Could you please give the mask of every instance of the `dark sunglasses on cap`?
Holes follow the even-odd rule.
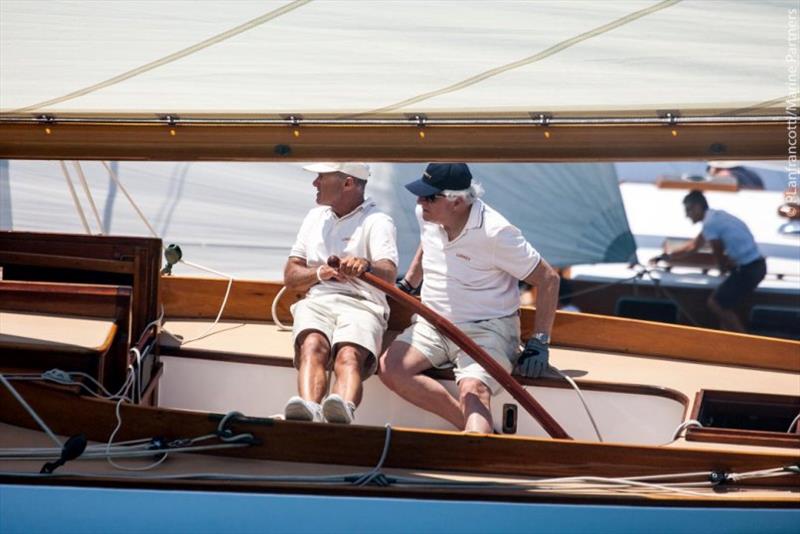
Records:
[[[425,202],[430,203],[435,202],[437,198],[442,198],[446,197],[446,195],[442,193],[437,193],[435,194],[418,197],[420,199],[424,201]]]

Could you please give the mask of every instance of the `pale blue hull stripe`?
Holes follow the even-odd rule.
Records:
[[[659,532],[748,533],[798,532],[800,509],[684,508],[442,501],[426,500],[206,492],[135,490],[9,485],[0,485],[0,534],[60,533],[198,533],[297,532],[321,533],[334,532],[415,532],[493,533],[498,532],[641,532],[651,534]]]

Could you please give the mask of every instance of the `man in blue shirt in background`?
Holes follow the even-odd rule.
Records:
[[[712,249],[722,274],[730,271],[730,275],[720,284],[707,301],[708,307],[719,317],[721,329],[744,332],[745,328],[735,311],[738,305],[755,290],[766,274],[766,263],[756,244],[751,232],[743,221],[725,211],[709,209],[706,198],[701,191],[696,190],[690,192],[683,200],[686,215],[693,223],[702,222],[703,226],[700,235],[668,254],[663,254],[650,261],[681,259],[695,252],[708,242]]]

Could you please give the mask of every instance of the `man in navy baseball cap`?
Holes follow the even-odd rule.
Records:
[[[472,180],[472,176],[468,166],[464,163],[430,163],[426,168],[423,175],[420,179],[405,186],[411,193],[419,197],[426,197],[440,193],[444,190],[461,191],[470,187]]]
[[[420,179],[405,186],[417,198],[416,213],[420,229],[420,246],[398,287],[406,292],[420,286],[422,302],[457,326],[509,373],[517,362],[519,372],[525,376],[539,377],[548,369],[549,339],[558,299],[559,276],[515,226],[479,198],[484,190],[474,181],[466,163],[430,163]],[[457,428],[468,432],[493,433],[491,399],[501,388],[500,383],[477,362],[440,334],[433,325],[420,317],[395,339],[381,357],[379,377],[386,386],[412,404],[436,414]],[[538,288],[532,338],[527,341],[523,354],[518,356],[520,337],[518,280]],[[428,369],[454,367],[458,393],[454,396],[441,384],[423,373]]]

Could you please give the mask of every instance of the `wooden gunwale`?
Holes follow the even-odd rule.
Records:
[[[392,432],[391,446],[384,465],[390,467],[522,476],[590,476],[619,477],[704,471],[742,472],[798,464],[800,455],[780,452],[747,452],[627,445],[566,440],[471,434],[396,428]],[[260,443],[252,447],[219,451],[218,455],[281,461],[349,465],[374,466],[383,449],[387,431],[380,427],[330,425],[249,418],[232,424],[233,432],[251,432]],[[91,440],[104,441],[116,425],[115,404],[109,401],[80,397],[37,384],[17,383],[18,390],[55,433],[67,435],[83,432]],[[159,436],[171,439],[204,435],[215,430],[221,415],[128,405],[121,405],[123,424],[116,440],[123,440]],[[0,421],[28,428],[36,428],[32,418],[13,399],[5,388],[0,393]],[[759,486],[800,486],[800,475],[759,480]]]

